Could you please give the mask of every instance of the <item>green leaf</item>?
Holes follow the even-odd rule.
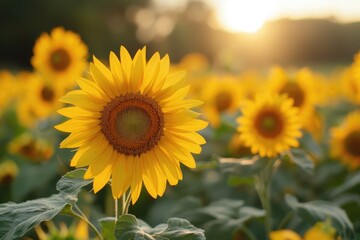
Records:
[[[8,240],[18,237],[22,236],[28,231],[35,226],[39,224],[43,221],[47,221],[52,219],[58,214],[67,206],[72,204],[77,201],[76,197],[60,193],[47,198],[38,199],[24,202],[19,204],[10,202],[11,203],[1,204],[0,207],[0,232],[1,240]]]
[[[304,203],[300,203],[294,196],[290,195],[285,195],[285,199],[288,205],[295,211],[304,219],[319,220],[325,221],[329,216],[337,229],[343,232],[348,231],[348,230],[353,231],[353,225],[349,219],[345,211],[333,203],[325,201],[318,200]]]
[[[264,158],[254,157],[250,159],[248,158],[219,158],[219,166],[221,171],[226,173],[230,173],[243,178],[246,177],[251,177],[259,173],[265,169],[270,160],[271,159]]]
[[[304,151],[300,149],[292,149],[290,152],[284,155],[285,159],[287,159],[291,160],[306,172],[308,173],[312,173],[314,169],[314,163],[310,158],[308,154]]]
[[[67,173],[61,177],[56,186],[57,190],[61,192],[77,195],[83,187],[93,182],[93,180],[84,180],[84,175],[86,171],[86,169],[77,169],[75,170]]]
[[[345,192],[349,190],[359,184],[360,184],[360,172],[356,172],[356,173],[351,175],[348,177],[347,178],[343,184],[336,188],[331,192],[331,196],[337,196],[344,193]]]
[[[118,220],[115,227],[115,236],[117,240],[205,240],[204,231],[193,226],[187,220],[178,218],[170,218],[166,224],[161,224],[153,228],[146,225],[142,227],[139,223],[135,216],[131,215],[121,215]]]
[[[115,226],[115,218],[113,217],[107,217],[98,220],[100,224],[101,228],[101,235],[103,236],[104,240],[115,240],[114,232]]]

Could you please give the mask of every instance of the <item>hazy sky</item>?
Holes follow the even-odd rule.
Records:
[[[271,8],[269,19],[275,19],[283,17],[297,18],[314,17],[312,18],[329,17],[334,17],[340,21],[346,22],[353,21],[360,21],[360,0],[236,0],[238,5],[242,5],[246,6],[250,2],[257,2],[259,6],[266,3],[266,7]],[[157,5],[165,7],[181,7],[189,0],[153,0]],[[216,8],[224,2],[224,0],[202,0]]]

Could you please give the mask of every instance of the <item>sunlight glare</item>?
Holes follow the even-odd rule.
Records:
[[[265,5],[267,2],[263,0],[250,0],[246,1],[240,0],[222,0],[218,2],[218,16],[220,24],[227,30],[234,32],[243,32],[252,33],[258,31],[263,25],[270,15],[270,10],[269,6]]]

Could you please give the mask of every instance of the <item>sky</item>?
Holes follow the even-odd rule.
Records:
[[[340,22],[349,22],[360,21],[360,0],[201,0],[204,2],[213,7],[218,17],[218,22],[225,29],[232,31],[254,32],[261,28],[261,27],[265,22],[282,18],[300,19],[305,18],[332,18]],[[180,8],[185,6],[187,0],[152,0],[159,8]]]

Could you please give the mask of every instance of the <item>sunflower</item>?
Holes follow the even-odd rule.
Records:
[[[10,160],[6,160],[0,163],[0,185],[3,184],[5,185],[11,183],[13,179],[17,176],[18,172],[18,168],[16,164],[12,161]]]
[[[265,86],[264,81],[265,82],[257,71],[253,70],[249,70],[244,72],[239,76],[239,83],[243,93],[245,99],[254,99],[254,96],[259,93],[265,91],[264,84]]]
[[[301,240],[302,238],[297,233],[292,230],[284,229],[286,230],[279,230],[270,232],[270,240]]]
[[[220,124],[220,116],[225,113],[229,114],[233,114],[238,110],[240,102],[242,98],[242,93],[239,82],[234,77],[230,76],[225,76],[220,78],[215,78],[209,79],[206,84],[206,88],[201,92],[202,99],[205,103],[202,108],[205,116],[209,121],[213,127],[218,127]]]
[[[26,85],[27,91],[23,95],[19,97],[17,110],[18,114],[19,120],[23,125],[31,127],[37,120],[48,117],[55,113],[59,109],[64,105],[57,100],[64,95],[65,91],[62,87],[51,82],[46,81],[43,77],[37,74],[31,74],[26,81]]]
[[[318,222],[312,227],[305,232],[303,240],[312,240],[316,239],[323,240],[335,240],[336,230],[331,224],[331,222],[328,221],[324,222]]]
[[[345,119],[341,125],[332,129],[331,130],[332,140],[331,138],[332,154],[335,157],[340,157],[344,163],[348,164],[352,168],[358,168],[360,165],[360,147],[359,149],[360,143],[360,112],[358,109],[357,111],[350,113]]]
[[[166,187],[166,180],[171,185],[176,185],[182,178],[181,163],[191,168],[195,168],[195,162],[191,153],[197,154],[201,152],[200,144],[205,144],[204,138],[196,132],[206,127],[208,123],[195,118],[199,115],[189,109],[202,104],[199,100],[185,99],[190,87],[185,80],[185,72],[168,73],[170,63],[168,55],[160,59],[159,53],[155,53],[147,63],[146,58],[146,49],[138,50],[133,60],[125,48],[120,47],[120,59],[111,51],[110,56],[110,70],[95,57],[90,66],[90,79],[79,78],[78,82],[81,89],[72,91],[60,99],[62,102],[69,103],[76,106],[61,109],[59,113],[71,119],[55,127],[59,130],[72,133],[61,143],[60,148],[79,148],[71,161],[71,166],[81,167],[89,166],[84,177],[88,179],[94,179],[93,187],[95,193],[104,187],[110,178],[113,197],[118,199],[130,188],[133,205],[138,200],[143,184],[152,197],[162,196]]]
[[[45,232],[42,227],[43,226],[39,225],[35,226],[35,231],[39,240],[84,240],[89,239],[88,225],[85,221],[81,220],[80,221],[74,222],[68,227],[64,222],[60,222],[58,228],[53,221],[47,221],[43,224],[46,226],[47,231]]]
[[[291,147],[296,147],[299,145],[297,138],[301,136],[300,127],[301,126],[297,108],[293,107],[293,101],[284,95],[256,95],[254,101],[247,101],[242,108],[242,116],[237,119],[238,123],[239,123],[238,132],[240,132],[240,139],[243,140],[245,145],[251,148],[252,153],[257,153],[261,156],[273,157],[280,153],[287,150]]]
[[[357,68],[360,68],[360,67],[355,67],[355,65],[353,65],[345,69],[340,77],[340,85],[342,93],[345,98],[351,102],[355,104],[360,104],[360,70]]]
[[[33,162],[43,162],[49,160],[53,153],[53,148],[47,140],[40,138],[36,138],[29,133],[25,132],[11,141],[8,145],[8,149],[10,153],[18,155],[29,160]]]
[[[14,77],[9,71],[3,70],[1,71],[0,72],[0,88],[2,89],[0,92],[0,116],[7,106],[11,101],[13,98],[15,90],[16,91]]]
[[[65,87],[72,87],[74,84],[74,78],[80,76],[81,76],[87,65],[87,46],[83,43],[78,35],[71,31],[65,31],[61,26],[53,29],[49,36],[47,33],[43,33],[37,40],[34,47],[34,55],[31,60],[33,67],[45,77],[45,78],[55,82]]]
[[[316,95],[314,91],[313,76],[312,72],[308,69],[305,68],[298,71],[294,75],[288,74],[285,70],[280,67],[274,67],[271,72],[269,83],[269,87],[270,91],[276,93],[285,95],[292,99],[294,103],[294,106],[298,108],[300,113],[302,124],[306,121],[309,115],[311,115],[314,108],[314,104],[316,101]]]

